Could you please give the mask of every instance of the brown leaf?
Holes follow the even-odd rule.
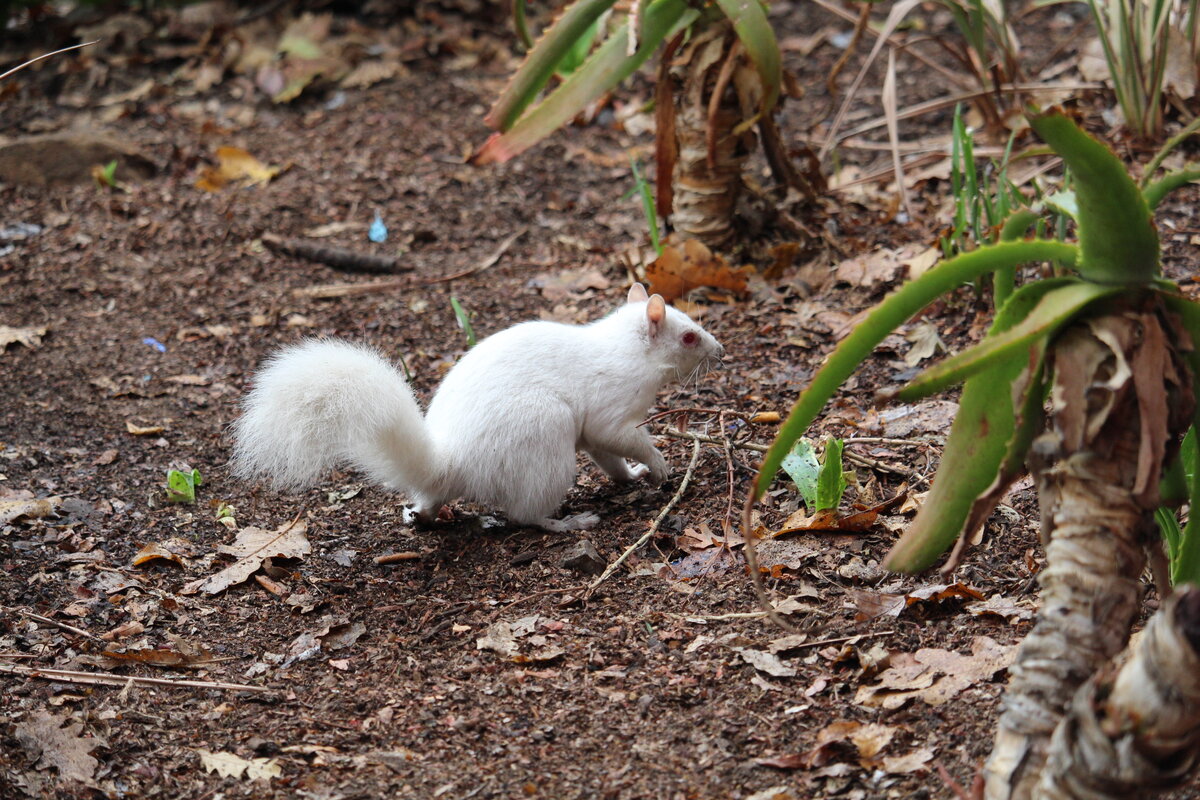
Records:
[[[39,770],[54,766],[64,780],[90,782],[99,763],[89,752],[106,743],[101,738],[86,738],[79,736],[84,726],[79,722],[72,722],[64,726],[65,717],[58,717],[45,711],[38,710],[31,713],[27,720],[15,726],[15,737],[31,759],[36,759],[36,766]]]
[[[893,656],[892,665],[879,675],[879,685],[861,686],[856,694],[855,700],[858,704],[896,709],[915,697],[931,705],[941,705],[966,688],[982,680],[990,680],[994,674],[1011,664],[1016,647],[1000,645],[989,637],[981,636],[973,639],[971,655],[965,655],[942,649],[924,648],[913,654],[900,653]]]
[[[936,750],[932,747],[926,746],[899,756],[887,756],[882,759],[882,766],[885,771],[891,774],[903,774],[925,770],[928,763],[934,756]]]
[[[268,167],[243,148],[227,146],[216,149],[217,166],[204,168],[194,186],[206,192],[218,192],[233,182],[239,182],[243,187],[267,183],[281,172],[278,167]]]
[[[906,495],[901,493],[878,505],[846,516],[839,516],[836,510],[830,509],[818,511],[810,516],[798,511],[786,520],[783,528],[773,534],[774,538],[797,532],[821,532],[850,533],[865,532],[873,528],[879,515],[903,503]]]
[[[165,430],[164,426],[160,425],[142,426],[127,420],[126,427],[127,432],[136,436],[144,436],[161,434]]]
[[[30,498],[0,501],[0,525],[7,524],[19,518],[43,518],[53,515],[64,499],[58,496],[38,499]]]
[[[40,346],[42,337],[47,334],[47,326],[34,326],[18,328],[0,325],[0,352],[4,351],[9,344],[18,343],[30,349],[35,349]]]
[[[252,526],[241,529],[234,543],[217,547],[218,551],[239,558],[235,563],[213,575],[190,582],[180,590],[180,594],[192,594],[201,591],[211,594],[216,594],[235,584],[245,580],[258,569],[266,558],[300,558],[311,553],[311,546],[305,535],[307,527],[305,521],[293,521],[274,531],[270,531]]]
[[[732,269],[720,255],[713,254],[706,246],[694,239],[687,239],[680,246],[665,245],[662,254],[644,270],[650,293],[660,294],[668,303],[699,287],[723,288],[735,292],[744,292],[747,288],[748,277],[754,271],[750,266]]]

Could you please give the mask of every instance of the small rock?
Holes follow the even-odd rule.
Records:
[[[565,551],[560,560],[561,566],[588,575],[598,575],[604,571],[606,563],[591,542],[586,539],[580,539]]]

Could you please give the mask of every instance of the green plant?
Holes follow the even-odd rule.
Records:
[[[843,440],[830,438],[826,442],[823,461],[818,459],[816,450],[811,440],[802,437],[794,445],[780,466],[791,477],[803,499],[806,507],[810,513],[838,508],[847,486],[842,459]]]
[[[1082,742],[1075,727],[1052,736],[1079,684],[1124,647],[1138,611],[1145,534],[1154,530],[1156,510],[1165,503],[1200,502],[1200,482],[1195,476],[1173,496],[1160,493],[1160,477],[1170,477],[1183,433],[1193,424],[1200,371],[1200,306],[1160,276],[1160,247],[1151,212],[1167,189],[1200,175],[1195,169],[1136,185],[1114,154],[1058,111],[1030,114],[1030,125],[1070,167],[1076,188],[1057,202],[1076,217],[1078,244],[1045,240],[999,241],[947,260],[887,297],[832,353],[799,399],[764,459],[746,509],[767,489],[785,455],[839,386],[887,333],[940,295],[980,276],[1043,259],[1073,265],[1074,274],[1035,281],[1018,288],[1000,306],[989,332],[981,343],[928,369],[891,396],[908,401],[964,382],[960,404],[934,483],[917,516],[885,560],[887,568],[911,573],[929,567],[959,536],[977,531],[1028,460],[1040,497],[1047,565],[1041,574],[1042,613],[1018,654],[988,769],[987,797],[1026,798],[1038,780],[1053,785],[1067,772],[1125,759],[1094,748],[1120,749],[1123,732]],[[1200,519],[1192,517],[1178,539],[1178,577],[1199,580]],[[1172,781],[1152,763],[1138,763],[1140,785],[1166,786]],[[1170,754],[1187,763],[1199,755],[1190,739]],[[1137,736],[1159,737],[1162,720],[1145,720]],[[1164,656],[1191,665],[1200,655],[1174,651]],[[1184,615],[1162,622],[1172,630],[1191,624]],[[1016,228],[1027,228],[1031,216],[1022,209]],[[1195,698],[1194,722],[1200,728],[1200,698]],[[1071,707],[1072,720],[1090,708]],[[1175,646],[1191,647],[1181,632]]]
[[[1115,95],[1127,125],[1133,133],[1144,138],[1157,139],[1162,137],[1165,83],[1169,54],[1172,47],[1188,45],[1192,62],[1196,64],[1197,22],[1196,0],[1189,0],[1187,13],[1178,0],[1087,0],[1096,27]],[[1173,25],[1172,15],[1179,21]]]
[[[458,324],[465,334],[468,349],[474,347],[476,343],[476,339],[471,320],[471,314],[467,312],[456,297],[451,296],[450,301],[452,309]],[[407,367],[405,366],[406,375],[407,373]]]
[[[185,503],[190,504],[195,502],[195,488],[202,485],[203,481],[199,471],[195,469],[186,472],[173,469],[167,471],[167,485],[165,490],[168,502],[175,503]]]
[[[640,198],[648,229],[650,241],[657,255],[662,256],[663,249],[660,239],[659,224],[654,201],[650,188],[642,173],[638,163],[631,154],[630,158],[631,168],[635,183],[634,190]]]
[[[733,206],[741,186],[741,166],[749,151],[748,130],[757,125],[771,167],[778,179],[816,196],[811,184],[792,168],[772,118],[782,86],[781,54],[761,0],[645,0],[633,3],[631,12],[610,22],[608,35],[542,100],[537,99],[571,56],[591,46],[597,21],[614,7],[616,0],[578,0],[567,7],[536,43],[484,120],[496,131],[472,157],[472,164],[500,163],[517,155],[568,123],[589,104],[624,81],[664,46],[656,78],[657,214],[683,233],[717,246],[733,239]],[[524,6],[516,1],[518,29],[523,25]]]

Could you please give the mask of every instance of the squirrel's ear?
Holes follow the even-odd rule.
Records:
[[[648,327],[651,338],[657,336],[663,326],[666,314],[666,309],[664,300],[660,295],[656,294],[649,298],[646,309],[646,314],[648,322]]]
[[[648,295],[644,286],[639,283],[634,283],[630,288],[627,297],[627,303],[642,302],[648,300]]]

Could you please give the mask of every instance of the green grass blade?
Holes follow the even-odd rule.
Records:
[[[1143,190],[1143,195],[1150,209],[1154,210],[1168,194],[1181,187],[1194,181],[1200,180],[1200,167],[1193,166],[1168,173],[1161,178],[1148,184]]]
[[[842,459],[843,443],[841,439],[829,438],[826,442],[824,461],[818,476],[816,503],[816,511],[834,509],[838,507],[847,486],[843,471]]]
[[[505,132],[493,134],[471,159],[472,164],[481,165],[505,161],[519,154],[568,122],[589,103],[616,86],[640,67],[654,52],[663,41],[696,19],[700,12],[688,7],[684,0],[659,0],[647,8],[643,16],[643,27],[638,48],[633,56],[627,55],[628,23],[613,34],[574,72],[544,100],[526,113]]]
[[[778,99],[782,82],[782,59],[774,32],[763,5],[759,0],[716,0],[717,5],[733,24],[734,29],[760,76],[765,90],[760,113],[765,115],[773,108]]]
[[[615,0],[579,0],[566,8],[532,48],[525,59],[485,118],[485,122],[492,130],[507,131],[545,86],[562,60],[602,14],[614,5]],[[524,20],[524,5],[522,0],[516,0],[514,7],[514,18],[520,25]]]
[[[1076,269],[1083,279],[1099,283],[1126,285],[1151,281],[1160,274],[1160,252],[1159,241],[1147,203],[1123,164],[1104,144],[1089,136],[1060,111],[1052,110],[1045,113],[1028,115],[1031,126],[1064,160],[1072,172],[1078,206],[1078,231],[1081,253]]]
[[[878,305],[828,357],[813,377],[809,387],[800,395],[763,460],[753,491],[755,499],[762,496],[794,443],[801,437],[832,395],[884,337],[939,296],[981,276],[1002,268],[1036,261],[1051,260],[1074,263],[1079,251],[1074,245],[1054,241],[1032,240],[1028,241],[1001,243],[957,256],[936,266],[917,279],[906,283]]]
[[[1091,304],[1118,293],[1121,289],[1085,282],[1073,282],[1046,293],[1028,315],[1010,329],[995,335],[988,335],[978,344],[925,370],[895,394],[896,398],[903,401],[918,399],[944,390],[963,381],[978,372],[991,368],[998,361],[1010,359],[1015,355],[1024,356],[1033,342],[1051,335]]]

